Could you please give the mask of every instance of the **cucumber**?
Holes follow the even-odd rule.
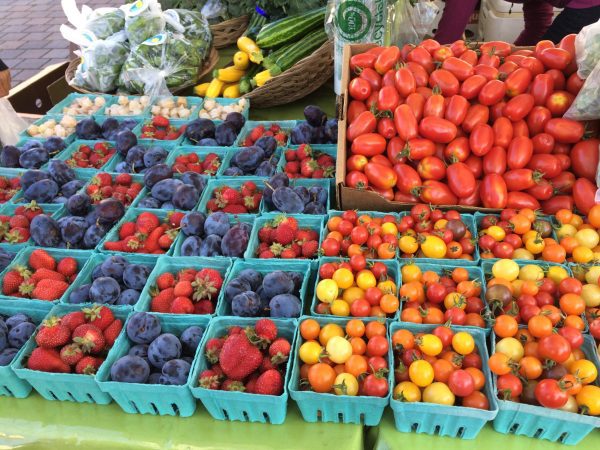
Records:
[[[289,43],[277,49],[269,54],[268,56],[263,59],[262,64],[266,69],[270,69],[275,65],[278,58],[289,50],[296,43]]]
[[[262,70],[261,65],[256,64],[252,64],[240,81],[240,93],[245,94],[251,91],[253,87],[251,81],[258,72]]]
[[[272,48],[293,41],[298,37],[306,35],[306,33],[318,26],[322,28],[324,27],[323,23],[325,18],[326,8],[324,7],[302,14],[291,16],[269,24],[262,28],[258,34],[256,40],[257,45],[261,48]]]
[[[309,55],[327,41],[328,37],[323,28],[312,32],[294,44],[283,54],[278,58],[274,66],[270,70],[271,74],[275,76],[284,71],[287,70],[299,61]]]
[[[253,12],[247,28],[243,35],[243,36],[247,36],[251,38],[251,39],[255,39],[257,35],[261,29],[265,25],[267,21],[266,17],[256,12]]]

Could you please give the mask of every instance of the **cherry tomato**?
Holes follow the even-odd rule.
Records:
[[[497,382],[497,386],[498,394],[505,400],[509,400],[512,398],[517,397],[522,394],[523,386],[521,380],[516,376],[512,374],[505,374],[498,377]]]
[[[385,397],[388,393],[388,382],[386,377],[378,375],[373,374],[369,374],[364,380],[362,386],[362,391],[364,395],[378,397]]]
[[[358,100],[364,101],[371,95],[372,89],[370,83],[366,80],[362,78],[355,78],[350,81],[348,88],[350,94],[353,99]]]
[[[372,68],[377,58],[376,54],[368,53],[360,53],[351,57],[350,62],[350,68],[353,73],[358,73],[357,69]]]
[[[367,133],[356,137],[352,143],[351,149],[351,153],[370,157],[378,154],[382,154],[386,149],[386,141],[384,137],[376,133]]]
[[[400,49],[396,46],[390,46],[384,48],[375,61],[374,66],[373,66],[378,73],[383,75],[384,74],[395,66],[399,62],[400,58]]]
[[[535,105],[540,106],[544,106],[548,98],[553,91],[554,85],[554,80],[550,75],[546,74],[538,74],[534,79],[531,85],[530,92],[533,96]]]
[[[463,82],[460,88],[460,94],[464,97],[469,100],[476,98],[479,94],[488,81],[484,76],[480,75],[472,75]]]
[[[519,94],[508,101],[504,109],[503,114],[513,122],[516,122],[524,119],[534,106],[534,97],[530,94]]]
[[[456,137],[457,131],[456,125],[449,121],[438,117],[424,117],[419,124],[419,133],[424,137],[433,141],[433,142],[446,144],[452,141]]]
[[[400,102],[400,96],[398,92],[394,86],[384,86],[379,90],[377,104],[377,109],[380,111],[394,111]]]
[[[452,192],[446,184],[433,180],[426,180],[423,184],[420,196],[421,201],[435,205],[453,205],[457,203],[457,197]]]
[[[468,100],[464,97],[460,95],[453,95],[449,100],[444,114],[444,118],[448,120],[457,126],[460,126],[463,122],[467,114],[469,108],[469,104]]]
[[[407,141],[410,139],[416,138],[418,134],[418,124],[414,114],[409,106],[405,104],[401,104],[394,111],[394,121],[398,135],[402,140]]]
[[[526,92],[531,82],[532,76],[531,72],[527,69],[521,67],[517,69],[509,75],[505,81],[506,91],[506,95],[509,97],[515,97]]]
[[[586,178],[578,178],[573,187],[573,197],[576,207],[583,213],[587,214],[590,210],[595,204],[595,195],[598,188],[593,182]]]
[[[564,406],[568,400],[568,394],[563,390],[561,388],[557,380],[548,378],[540,381],[535,388],[535,396],[537,400],[542,406],[555,409]]]
[[[524,192],[508,192],[507,198],[507,202],[506,207],[510,208],[521,209],[527,208],[535,210],[540,209],[540,205],[539,201],[529,194]]]
[[[584,127],[582,123],[568,119],[560,118],[552,118],[545,123],[544,131],[554,137],[555,140],[559,143],[573,144],[581,141],[584,133]]]
[[[483,158],[483,170],[484,174],[488,174],[492,173],[496,174],[501,175],[505,172],[507,167],[506,154],[506,150],[502,147],[498,146],[494,146]]]
[[[500,209],[504,209],[507,203],[508,197],[507,187],[505,182],[501,175],[493,173],[484,176],[480,186],[480,194],[483,206],[489,208]]]
[[[366,110],[361,113],[352,121],[348,127],[347,132],[347,139],[351,142],[355,140],[358,136],[369,133],[373,133],[377,127],[377,120],[372,112]]]
[[[507,151],[507,164],[510,169],[517,169],[524,168],[529,162],[533,154],[533,145],[530,139],[526,137],[519,136],[512,139]]]
[[[451,373],[448,379],[448,386],[455,396],[464,397],[471,395],[475,391],[474,384],[474,380],[471,374],[467,371],[462,369],[458,369]]]
[[[479,103],[484,105],[489,106],[493,105],[497,103],[504,97],[506,90],[505,83],[502,81],[494,79],[487,82],[483,87],[480,92],[478,96]]]
[[[470,133],[472,132],[476,125],[481,123],[484,124],[488,123],[490,114],[490,110],[487,106],[479,104],[471,105],[464,120],[462,124],[462,128],[465,132]]]

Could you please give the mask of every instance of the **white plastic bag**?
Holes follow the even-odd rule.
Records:
[[[160,5],[157,0],[138,0],[134,2],[121,7],[125,13],[125,29],[127,36],[132,48],[165,31],[166,21],[163,15]]]
[[[68,20],[75,28],[79,33],[90,33],[97,39],[105,39],[123,29],[125,24],[125,14],[121,9],[115,8],[100,8],[93,10],[84,4],[80,12],[74,0],[61,0],[61,5]]]
[[[584,84],[573,102],[565,114],[565,117],[570,119],[582,121],[600,119],[600,59],[595,67],[586,79]]]
[[[401,47],[407,44],[417,44],[424,39],[425,36],[432,31],[433,23],[439,11],[439,9],[434,2],[426,1],[398,0],[388,6],[388,16],[386,28],[386,45],[395,45]]]
[[[575,46],[576,58],[578,69],[578,76],[583,79],[586,79],[600,60],[600,21],[599,21],[581,29],[575,40]]]
[[[3,117],[0,121],[0,147],[7,145],[15,145],[19,140],[19,133],[27,128],[27,122],[19,117],[11,104],[7,98],[0,98],[0,117]]]

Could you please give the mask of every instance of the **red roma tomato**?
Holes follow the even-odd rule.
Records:
[[[459,198],[465,198],[472,195],[476,188],[476,182],[475,177],[467,165],[461,162],[456,162],[456,163],[449,165],[446,171],[446,174],[448,185],[452,192]]]
[[[446,175],[446,166],[444,162],[440,159],[434,156],[429,156],[424,158],[418,163],[417,167],[417,171],[421,178],[427,180],[435,180],[439,181],[443,179]]]
[[[504,109],[504,115],[513,122],[519,121],[523,119],[527,116],[534,106],[534,97],[530,94],[519,94],[508,101]]]
[[[432,72],[429,78],[429,86],[432,88],[439,87],[443,95],[447,97],[458,94],[460,85],[458,80],[450,71],[443,69],[439,69]]]
[[[531,133],[534,135],[542,133],[546,124],[552,117],[550,110],[543,106],[534,106],[529,114],[527,118],[527,124]]]
[[[424,86],[418,86],[416,92],[423,96],[426,101],[433,93],[433,91],[431,88]]]
[[[452,43],[449,48],[450,48],[454,55],[454,56],[458,57],[466,51],[467,51],[467,47],[465,41],[461,39],[462,40],[457,40]]]
[[[380,89],[378,96],[377,107],[378,111],[388,111],[393,112],[400,102],[400,96],[398,92],[394,86],[385,86]]]
[[[437,117],[424,117],[419,124],[419,133],[424,137],[431,140],[436,143],[449,143],[456,137],[457,133],[456,125],[445,119]]]
[[[553,90],[554,82],[551,76],[547,74],[540,74],[535,77],[533,82],[531,86],[530,92],[533,96],[535,105],[541,106],[545,105],[548,98]]]
[[[419,202],[419,198],[418,198],[413,195],[409,194],[405,194],[398,191],[397,190],[394,194],[394,201],[405,203],[417,203]]]
[[[596,171],[598,164],[599,156],[598,151],[600,143],[600,139],[589,139],[577,143],[572,147],[570,155],[573,172],[579,177],[587,178],[591,181],[595,181]]]
[[[478,61],[478,65],[483,65],[490,66],[496,68],[498,68],[500,64],[500,58],[493,50],[485,52],[481,52],[481,55]]]
[[[598,188],[593,182],[586,178],[578,178],[573,186],[573,196],[575,204],[578,210],[582,212],[587,215],[589,211],[595,204],[595,195]]]
[[[490,117],[492,122],[494,122],[499,119],[499,118],[504,117],[503,114],[504,107],[506,106],[506,102],[503,100],[498,103],[490,108]]]
[[[460,81],[464,81],[470,77],[474,74],[474,70],[472,65],[468,62],[452,56],[443,61],[442,65],[442,69],[448,70],[450,72]]]
[[[406,67],[410,70],[414,77],[417,87],[427,86],[428,82],[429,75],[425,68],[419,64],[413,61],[407,60]]]
[[[453,56],[453,54],[452,50],[448,47],[440,47],[434,51],[432,55],[435,62],[442,62]]]
[[[571,105],[574,100],[575,96],[567,91],[556,91],[549,96],[546,103],[546,107],[551,111],[553,117],[562,117]]]
[[[396,188],[404,194],[411,194],[413,189],[418,187],[422,185],[422,180],[417,171],[412,167],[407,164],[395,164],[393,169],[397,176]]]
[[[517,169],[524,168],[530,160],[533,154],[533,145],[530,139],[526,137],[519,136],[512,139],[507,152],[507,164],[510,169]]]
[[[361,70],[368,68],[372,68],[377,57],[376,55],[369,53],[363,53],[352,56],[350,60],[350,68],[353,73],[357,73]]]
[[[542,51],[538,57],[545,66],[550,69],[556,69],[561,71],[567,68],[567,66],[571,63],[572,55],[567,51],[563,49],[559,48],[549,48]]]
[[[406,155],[410,160],[414,161],[418,161],[428,156],[432,156],[436,153],[436,149],[435,145],[430,139],[416,138],[408,141],[406,145],[405,150]]]
[[[374,155],[374,156],[370,158],[369,162],[379,164],[388,167],[392,168],[394,166],[393,165],[387,157],[383,155]]]
[[[519,67],[515,62],[511,61],[505,61],[504,63],[500,65],[498,69],[500,73],[505,74],[506,76],[511,74],[513,72],[519,68]]]
[[[363,172],[355,171],[351,171],[347,173],[345,181],[350,188],[363,189],[367,188],[369,185],[368,179]]]
[[[406,44],[402,47],[401,52],[401,59],[404,61],[406,61],[407,56],[415,47],[415,45],[411,44]]]
[[[433,54],[435,50],[439,49],[442,45],[437,41],[433,39],[424,39],[419,45],[419,46],[424,48],[431,54]]]
[[[520,64],[522,61],[526,56],[527,55],[518,54],[515,52],[504,59],[504,62],[513,62],[518,65],[519,65],[520,68]]]
[[[429,73],[433,72],[434,68],[434,64],[431,55],[425,48],[421,47],[416,47],[409,53],[407,57],[407,61],[414,62],[420,65]]]
[[[553,178],[557,176],[561,173],[562,169],[558,159],[555,155],[549,154],[534,154],[531,158],[529,162],[526,167],[528,168],[542,173],[544,177],[549,178]]]
[[[505,81],[506,89],[506,95],[509,97],[515,97],[526,92],[531,82],[532,76],[531,72],[527,69],[522,68],[518,68],[507,77]]]
[[[463,162],[469,157],[470,153],[469,140],[465,137],[458,137],[445,146],[444,152],[444,158],[450,161],[454,161]]]
[[[489,106],[493,105],[499,102],[504,96],[506,91],[504,82],[497,80],[489,80],[483,87],[478,96],[479,102],[484,105]]]
[[[364,172],[368,179],[371,186],[381,189],[390,189],[396,186],[397,178],[397,174],[391,167],[371,162],[365,166]]]
[[[513,127],[512,123],[509,119],[504,117],[501,117],[494,121],[493,127],[494,135],[494,145],[502,147],[507,148],[512,140],[513,136]]]
[[[527,193],[531,195],[538,200],[542,201],[551,199],[554,194],[554,188],[552,184],[546,179],[542,178],[536,185],[531,188],[526,190]]]
[[[423,116],[424,105],[426,101],[424,97],[419,93],[414,92],[406,97],[405,103],[410,107],[417,121],[420,121]]]
[[[381,135],[388,140],[392,138],[396,135],[396,131],[395,126],[393,119],[386,117],[379,119],[377,126],[377,132]]]
[[[464,81],[461,86],[460,90],[460,94],[467,99],[472,99],[476,98],[479,94],[481,90],[488,80],[481,75],[473,75]]]
[[[507,203],[506,207],[509,208],[521,209],[528,208],[535,210],[540,209],[540,204],[538,200],[528,193],[522,192],[512,191],[514,192],[508,192],[507,199]]]
[[[382,154],[386,149],[386,141],[384,137],[375,133],[367,133],[357,137],[352,143],[351,149],[351,153],[371,157],[377,154]]]
[[[534,52],[534,56],[538,58],[539,58],[541,53],[545,50],[549,48],[553,48],[555,47],[553,42],[549,40],[541,40],[535,45]]]
[[[534,155],[537,154],[550,154],[554,148],[555,142],[554,138],[550,135],[546,133],[539,133],[532,138],[532,142],[534,151]]]
[[[382,85],[385,86],[395,86],[395,75],[396,71],[392,69],[388,71],[383,75],[382,80]]]
[[[503,174],[503,177],[505,181],[508,191],[520,191],[532,188],[536,183],[543,176],[539,173],[535,173],[532,169],[516,169],[514,170],[510,170]]]
[[[476,179],[480,179],[483,174],[483,165],[482,158],[478,157],[474,155],[470,155],[465,161],[465,163],[469,168],[474,175]]]
[[[530,135],[529,129],[527,124],[524,119],[519,121],[513,123],[513,138],[516,137],[529,137]]]
[[[388,141],[386,149],[386,153],[389,160],[391,162],[394,164],[399,163],[405,163],[407,158],[403,153],[406,144],[403,140],[396,136]]]
[[[466,133],[471,133],[477,124],[486,124],[489,120],[490,111],[488,107],[479,104],[471,105],[464,120],[462,124],[462,128]]]
[[[480,189],[480,181],[476,181],[476,186],[475,190],[471,196],[459,199],[459,205],[464,206],[481,206]],[[461,241],[461,245],[463,246],[463,253],[467,253],[465,244],[466,242],[470,243],[472,241],[463,238]]]
[[[568,78],[566,83],[566,87],[567,91],[574,95],[577,95],[581,89],[583,85],[585,80],[581,79],[577,74],[578,73],[573,73]]]
[[[564,71],[568,74],[572,74],[572,73],[576,72],[577,68],[576,60],[575,43],[576,34],[569,34],[562,39],[558,45],[558,48],[564,49],[570,53],[571,57],[571,62]]]
[[[369,162],[367,157],[362,155],[352,155],[347,161],[347,170],[350,171],[364,171],[364,168],[368,162]]]
[[[488,80],[498,79],[499,75],[499,70],[495,67],[489,65],[485,65],[480,63],[474,67],[474,74],[480,75],[484,77]]]
[[[574,206],[573,197],[569,195],[557,195],[546,201],[542,202],[542,211],[547,214],[554,214],[560,210],[563,209],[573,210]]]
[[[506,152],[505,148],[498,146],[494,146],[483,158],[483,174],[489,174],[491,173],[501,175],[506,171],[507,165],[506,156]]]
[[[556,142],[552,152],[552,154],[556,154],[556,155],[560,154],[569,155],[571,151],[572,145],[570,144],[560,143]]]
[[[347,117],[347,121],[351,124],[362,112],[367,111],[366,105],[361,101],[356,100],[352,100],[348,106]]]
[[[381,196],[385,199],[389,201],[393,201],[394,199],[394,193],[393,189],[382,189],[374,187],[370,187],[370,189]]]
[[[554,154],[554,155],[557,159],[561,168],[561,171],[569,169],[571,165],[571,159],[568,155],[564,154]]]
[[[397,90],[401,97],[405,98],[416,91],[417,85],[413,73],[406,67],[402,67],[395,71],[394,79],[395,85]]]
[[[478,124],[473,130],[469,138],[469,143],[472,153],[477,156],[483,156],[489,152],[492,148],[494,144],[494,132],[491,126],[487,124]]]
[[[401,104],[394,111],[394,120],[398,136],[405,141],[416,138],[418,134],[418,123],[410,107],[405,104]]]
[[[505,57],[511,54],[512,50],[512,45],[504,41],[488,41],[480,46],[481,53],[492,52],[496,55],[501,57]]]
[[[371,110],[372,109],[376,108],[377,103],[378,99],[378,92],[376,91],[377,92],[372,92],[365,102],[367,109]]]
[[[526,57],[519,63],[520,67],[524,68],[529,69],[533,76],[544,72],[544,67],[542,63],[538,59],[534,57]]]
[[[506,208],[508,194],[506,184],[502,176],[495,174],[486,174],[482,180],[480,187],[480,195],[483,206],[487,208],[502,209]]]
[[[423,114],[424,117],[438,117],[443,118],[445,111],[445,98],[438,93],[433,92],[435,93],[426,100],[424,107]],[[438,88],[435,90],[439,92]]]
[[[461,125],[465,118],[469,107],[469,103],[467,99],[460,95],[453,95],[448,101],[444,117],[448,120],[453,123],[457,126]]]
[[[555,177],[550,180],[557,194],[571,194],[573,186],[576,180],[575,174],[566,171]]]
[[[364,111],[353,120],[350,124],[347,130],[347,137],[348,141],[352,142],[359,136],[368,133],[372,133],[376,130],[377,126],[377,120],[374,115],[371,111]]]
[[[551,69],[545,72],[553,78],[553,86],[555,91],[564,90],[566,86],[566,80],[565,75],[560,71],[555,69]]]
[[[473,50],[469,49],[465,51],[458,58],[466,62],[473,66],[477,65],[478,60],[478,56],[476,52]]]
[[[552,118],[545,124],[544,131],[545,132],[553,136],[555,140],[559,143],[573,144],[579,142],[582,138],[584,134],[584,127],[582,123],[568,119],[560,118]]]
[[[420,196],[421,201],[434,205],[455,205],[458,199],[452,192],[446,184],[433,180],[426,180],[423,184]]]
[[[349,92],[352,98],[358,100],[364,101],[371,95],[372,89],[370,84],[367,80],[360,78],[354,78],[349,84]]]
[[[358,77],[364,79],[371,85],[372,91],[376,91],[380,89],[382,85],[382,79],[381,75],[377,73],[374,69],[370,68],[364,68]]]
[[[377,58],[374,64],[374,68],[378,73],[382,75],[392,68],[399,62],[400,58],[400,49],[396,46],[391,46],[385,48]]]
[[[375,47],[373,47],[368,50],[367,49],[367,53],[370,53],[375,55],[378,56],[385,50],[385,47],[379,46]]]

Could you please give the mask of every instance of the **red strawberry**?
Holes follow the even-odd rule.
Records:
[[[278,330],[276,324],[270,319],[264,318],[257,321],[254,327],[254,331],[256,335],[262,343],[270,344],[272,342],[277,338],[277,334]]]
[[[242,327],[240,326],[233,326],[228,328],[228,335],[237,334],[239,334],[243,332],[244,331]]]
[[[258,237],[260,242],[264,242],[269,244],[272,243],[271,235],[273,228],[265,226],[266,227],[261,228],[258,233]]]
[[[316,256],[318,251],[318,242],[314,240],[310,241],[306,241],[302,246],[302,256],[308,258],[312,258]]]
[[[250,196],[257,192],[257,187],[255,183],[251,181],[248,181],[243,183],[240,190],[241,194],[245,197]]]
[[[296,256],[296,252],[292,249],[290,248],[286,248],[281,252],[280,257],[283,259],[295,259],[297,255]]]
[[[191,297],[194,291],[194,290],[190,281],[180,281],[175,285],[174,290],[174,295],[177,297],[181,296],[186,297]]]
[[[181,221],[185,216],[185,214],[181,212],[172,211],[167,214],[167,215],[170,225],[176,228],[180,226]]]
[[[246,392],[249,393],[256,393],[255,389],[256,385],[256,382],[260,374],[259,374],[255,372],[255,373],[250,376],[247,381],[245,385]]]
[[[42,249],[36,249],[30,254],[29,258],[28,263],[31,268],[35,270],[40,268],[44,268],[52,270],[55,270],[56,266],[56,262],[54,258],[46,251]]]
[[[296,151],[291,149],[289,149],[284,152],[285,157],[286,161],[295,161],[297,160]]]
[[[59,281],[66,281],[65,276],[55,271],[46,269],[44,268],[40,268],[34,272],[31,278],[36,283],[43,279]]]
[[[113,313],[108,307],[99,305],[95,305],[91,307],[83,309],[86,319],[89,324],[93,325],[103,331],[115,321],[115,318]]]
[[[307,178],[311,178],[314,172],[318,167],[315,161],[311,158],[303,159],[300,165],[300,172],[303,177]]]
[[[241,205],[228,205],[223,208],[222,209],[223,212],[231,214],[244,214],[248,213],[248,212],[247,208]]]
[[[69,286],[66,282],[48,279],[41,279],[35,286],[32,292],[32,297],[41,300],[46,300],[50,301],[57,300],[65,293]]]
[[[151,305],[151,311],[155,312],[166,313],[170,312],[171,305],[174,300],[173,288],[168,288],[163,290],[154,297],[152,298]]]
[[[241,392],[245,391],[245,387],[243,383],[241,381],[237,381],[229,379],[226,379],[221,385],[221,390],[228,391],[232,391]]]
[[[121,227],[119,231],[119,239],[123,240],[128,237],[134,235],[136,232],[136,223],[132,222],[125,222]]]
[[[164,250],[168,250],[174,242],[174,238],[169,234],[168,233],[164,233],[159,237],[158,242],[159,247]]]
[[[152,124],[156,127],[167,128],[170,124],[170,122],[168,118],[159,115],[152,117]]]
[[[171,131],[167,133],[164,138],[166,140],[174,140],[178,139],[181,134],[182,133],[178,132]]]
[[[30,279],[26,279],[26,280],[22,282],[18,289],[18,292],[17,292],[11,295],[18,297],[26,297],[31,298],[33,292],[35,288],[35,282]]]
[[[63,347],[60,351],[60,357],[62,361],[70,366],[76,365],[84,356],[84,354],[79,345],[73,343]]]
[[[129,186],[131,185],[132,181],[132,177],[130,174],[124,173],[119,173],[115,178],[115,183],[120,185]]]
[[[216,373],[212,370],[205,370],[200,373],[198,381],[200,387],[207,389],[218,390],[221,384],[221,376]]]
[[[105,349],[106,341],[101,330],[97,327],[91,324],[84,324],[79,326],[73,331],[72,336],[73,342],[79,344],[85,353],[97,354],[101,352]]]
[[[282,223],[274,230],[273,239],[276,242],[283,245],[287,245],[294,241],[295,235],[295,231],[290,225],[286,223]]]
[[[287,139],[287,135],[283,132],[277,132],[274,136],[279,145],[283,145],[286,143]]]
[[[31,202],[23,207],[23,211],[19,211],[18,208],[15,212],[19,214],[25,215],[26,218],[31,222],[32,219],[36,216],[43,213],[43,209],[34,201],[31,201]]]
[[[143,245],[139,238],[137,236],[133,235],[134,236],[129,236],[125,238],[124,237],[123,243],[124,241],[124,251],[129,252],[135,252],[141,249]]]
[[[143,212],[137,217],[136,221],[136,225],[137,231],[145,234],[149,234],[155,229],[160,226],[160,222],[158,218],[155,214],[148,212]]]
[[[123,240],[119,240],[121,241],[107,241],[104,243],[104,247],[106,250],[113,251],[124,252],[126,248]]]
[[[269,395],[281,395],[283,392],[283,378],[280,372],[277,370],[271,369],[273,370],[268,370],[260,375],[257,380],[254,390],[256,394]]]
[[[267,250],[260,253],[259,256],[260,259],[268,259],[273,258],[275,257],[274,253],[270,250]]]
[[[221,338],[212,338],[207,341],[205,349],[205,355],[207,359],[211,364],[215,364],[219,362],[219,356],[225,340]]]
[[[13,229],[8,233],[7,233],[5,237],[5,241],[11,243],[22,243],[27,241],[30,237],[30,231],[26,228],[18,227]]]
[[[120,319],[116,319],[103,331],[103,335],[105,339],[107,348],[111,348],[114,344],[115,341],[120,333],[122,329],[123,325],[122,321]]]
[[[57,272],[65,276],[65,277],[69,277],[76,273],[78,269],[78,263],[73,257],[67,257],[58,262],[57,268]]]
[[[101,172],[97,173],[93,178],[92,176],[91,183],[94,185],[98,185],[101,189],[101,187],[110,186],[112,185],[112,179],[109,173]]]
[[[194,305],[191,300],[187,297],[180,296],[175,298],[172,303],[169,312],[175,314],[193,314],[194,310]]]
[[[62,324],[60,318],[53,316],[41,322],[42,324],[35,338],[36,342],[39,347],[52,348],[62,346],[69,342],[71,335],[70,329],[66,326]]]
[[[254,143],[254,142],[250,136],[248,136],[244,139],[243,144],[244,147],[249,147],[253,145]]]
[[[37,347],[32,352],[27,361],[27,368],[31,370],[58,373],[70,373],[71,369],[69,365],[65,364],[60,357],[59,353],[56,349],[52,349]]]
[[[104,360],[105,359],[91,356],[84,356],[77,364],[75,370],[76,374],[94,375],[100,367]]]
[[[153,139],[164,140],[165,140],[167,136],[167,131],[165,130],[160,129],[155,132],[153,137],[155,138]]]
[[[300,172],[300,163],[297,161],[290,161],[286,163],[284,167],[284,171],[287,173],[296,174]]]
[[[329,167],[335,165],[335,161],[333,157],[327,154],[321,154],[316,158],[317,164],[318,164],[323,167]]]
[[[169,272],[165,272],[157,277],[156,282],[159,290],[163,290],[175,286],[175,278],[173,274]]]
[[[217,200],[213,198],[213,199],[208,200],[206,207],[209,212],[215,212],[219,210],[220,208],[218,204],[217,205]]]
[[[5,276],[2,283],[2,291],[4,295],[10,295],[19,291],[20,286],[25,280],[30,278],[31,274],[25,267],[21,266],[14,266]]]
[[[300,257],[302,253],[302,249],[300,245],[295,242],[294,242],[290,245],[290,249],[294,252],[295,257]]]
[[[223,284],[223,279],[221,275],[217,270],[205,268],[201,270],[196,274],[195,279],[192,284],[194,291],[193,296],[193,300],[196,301],[215,298],[218,294]]]
[[[260,366],[258,370],[261,374],[262,373],[268,370],[276,369],[276,366],[272,363],[270,358],[269,356],[265,356],[262,361]]]
[[[259,209],[261,198],[262,200],[262,194],[260,193],[256,193],[251,196],[244,197],[244,205],[248,210],[249,211],[255,211]]]
[[[61,319],[61,324],[65,325],[72,331],[80,325],[85,324],[86,320],[85,315],[83,311],[75,311],[65,315]]]
[[[194,314],[202,315],[209,314],[213,314],[215,311],[215,305],[209,300],[202,300],[194,304]]]
[[[280,364],[288,360],[289,355],[291,350],[291,346],[289,342],[284,338],[278,338],[270,345],[269,350],[269,354],[274,365],[275,364]]]
[[[301,244],[308,240],[312,240],[310,230],[306,229],[301,229],[296,232],[296,235],[295,240],[299,243]]]
[[[216,195],[217,203],[219,203],[222,207],[228,205],[238,205],[243,202],[243,198],[241,193],[236,190],[232,188],[227,188],[220,193]]]
[[[260,125],[256,127],[250,132],[249,136],[252,141],[252,142],[256,142],[262,136],[265,131],[264,126]]]
[[[227,337],[224,343],[219,356],[219,362],[225,374],[231,379],[241,381],[259,368],[263,358],[259,349],[251,344],[245,334],[235,334]]]
[[[9,224],[11,228],[24,228],[28,229],[30,221],[23,215],[15,215],[10,219]]]
[[[297,150],[296,155],[298,160],[302,161],[303,160],[307,158],[309,158],[313,155],[312,149],[309,144],[301,144]]]
[[[143,247],[144,252],[151,253],[160,249],[159,240],[163,234],[163,230],[162,227],[157,227],[150,233],[144,242]]]

